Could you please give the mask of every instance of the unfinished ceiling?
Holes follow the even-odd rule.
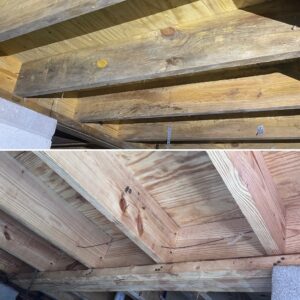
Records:
[[[38,1],[1,0],[0,37],[0,92],[1,96],[58,119],[59,129],[100,147],[117,148],[299,148],[299,105],[300,5],[298,0],[221,0],[176,0],[162,1],[144,0],[48,1],[42,4]]]
[[[298,179],[300,175],[300,152],[171,152],[162,152],[36,152],[22,152],[0,153],[0,219],[1,235],[0,268],[11,282],[23,288],[48,293],[83,293],[115,291],[144,291],[151,290],[213,292],[270,292],[272,265],[284,265],[299,264],[300,243],[299,230],[300,213]]]

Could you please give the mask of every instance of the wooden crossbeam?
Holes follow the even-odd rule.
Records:
[[[263,246],[267,254],[280,254],[284,253],[285,247],[285,236],[286,214],[276,186],[260,152],[253,152],[245,151],[241,152],[211,151],[207,152],[217,170],[246,218]]]
[[[103,232],[93,223],[76,210],[63,201],[59,196],[51,191],[29,172],[16,161],[6,153],[0,153],[0,209],[42,237],[88,267],[100,267],[102,260],[107,252],[111,238]]]
[[[0,248],[28,264],[39,271],[59,271],[66,270],[71,267],[75,263],[74,259],[70,258],[60,250],[56,248],[46,241],[26,228],[4,213],[5,212],[0,211],[0,227],[3,234],[0,235]]]
[[[102,152],[45,152],[36,154],[64,179],[80,194],[112,222],[126,235],[156,262],[166,262],[171,261],[172,257],[171,252],[168,248],[173,246],[178,228],[176,224],[126,168],[122,164],[114,153]]]
[[[218,115],[235,113],[277,111],[300,109],[300,82],[295,78],[278,73],[264,75],[212,82],[208,82],[175,86],[170,87],[119,93],[104,95],[81,98],[78,105],[77,118],[83,122],[98,122],[122,120],[150,120],[160,118]]]
[[[268,141],[277,142],[291,140],[300,140],[300,133],[299,129],[300,123],[300,118],[298,114],[291,116],[283,116],[243,118],[221,119],[189,121],[163,122],[140,123],[130,124],[124,124],[120,125],[120,138],[129,142],[150,142],[167,143],[168,130],[172,130],[171,138],[171,142],[222,142],[253,142],[262,141],[266,142]]]
[[[224,14],[217,18],[213,18],[200,23],[174,28],[162,29],[158,34],[152,34],[147,38],[136,40],[126,44],[113,46],[106,48],[91,48],[62,54],[32,62],[25,63],[22,67],[15,92],[19,96],[33,96],[73,90],[80,90],[142,81],[222,69],[291,59],[300,57],[300,53],[298,45],[300,40],[300,30],[292,30],[293,26],[289,23],[300,15],[297,1],[290,1],[283,4],[277,1],[272,1],[249,12],[238,10]],[[275,18],[280,13],[280,21]],[[266,12],[270,15],[266,18]]]
[[[1,4],[0,21],[0,42],[40,29],[83,15],[124,1],[126,0],[49,0],[45,1],[33,0],[26,1],[18,0],[12,0],[10,1],[4,1],[4,4]]]
[[[146,290],[159,291],[163,290],[172,291],[226,292],[269,292],[271,289],[271,277],[273,265],[279,264],[285,266],[300,264],[300,259],[299,255],[292,255],[288,256],[275,256],[251,258],[179,263],[174,264],[119,268],[115,269],[98,269],[86,271],[52,272],[38,274],[32,288],[34,290],[41,290],[48,289],[66,291],[83,291],[87,292],[100,291],[148,291]],[[16,284],[25,285],[31,280],[31,274],[21,274],[14,281]]]

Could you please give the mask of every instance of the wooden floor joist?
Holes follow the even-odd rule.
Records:
[[[211,82],[207,82],[153,89],[111,94],[81,98],[77,110],[77,118],[83,122],[105,122],[123,120],[150,120],[164,118],[216,115],[239,113],[281,111],[300,110],[300,82],[295,78],[278,73],[264,75]]]
[[[111,238],[94,225],[91,221],[87,220],[84,216],[61,201],[60,197],[47,188],[36,178],[6,153],[0,153],[0,187],[1,195],[0,208],[7,213],[39,235],[52,243],[62,250],[88,267],[100,267],[102,262],[108,249]],[[85,232],[89,232],[88,236]]]
[[[277,1],[271,1],[256,10],[249,12],[239,10],[224,14],[220,17],[196,24],[183,27],[162,29],[157,35],[125,44],[104,48],[91,48],[67,53],[23,64],[15,92],[18,95],[24,97],[42,95],[73,90],[80,90],[108,86],[181,75],[191,74],[213,70],[286,60],[300,57],[298,46],[300,39],[300,30],[291,30],[294,26],[290,24],[300,13],[297,9],[298,1],[291,1],[284,3]],[[280,21],[275,18],[280,11]],[[268,12],[268,17],[263,16]]]
[[[36,269],[40,271],[57,271],[66,270],[75,264],[75,260],[69,257],[60,250],[51,245],[51,244],[17,222],[12,218],[0,211],[0,227],[3,233],[0,236],[0,248],[2,249]]]
[[[19,273],[33,272],[35,270],[34,269],[22,261],[23,260],[18,259],[5,251],[0,249],[0,270],[8,275]]]
[[[271,277],[273,265],[279,264],[285,266],[300,264],[300,255],[291,255],[289,256],[275,256],[252,258],[208,261],[146,266],[112,269],[103,269],[84,271],[54,272],[38,274],[32,288],[34,290],[44,290],[50,289],[60,291],[82,291],[86,292],[105,291],[146,291],[150,289],[153,291],[157,290],[176,291],[189,291],[208,292],[212,291],[221,292],[267,292],[271,291]],[[31,279],[31,274],[21,274],[13,281],[17,284],[26,286]]]
[[[153,198],[123,165],[114,153],[104,152],[100,153],[96,152],[89,153],[87,158],[86,152],[45,152],[36,154],[42,159],[80,194],[112,222],[127,236],[151,257],[155,262],[168,262],[172,260],[171,252],[167,247],[172,247],[175,241],[178,226],[158,204]],[[92,173],[93,177],[88,176]]]
[[[15,1],[5,1],[1,3],[0,26],[0,42],[14,38],[24,34],[62,22],[96,10],[101,9],[124,1],[126,0],[57,0],[51,0],[43,1],[33,0],[27,1],[17,0]]]
[[[207,151],[212,161],[238,205],[253,229],[268,255],[285,253],[285,242],[286,238],[285,233],[286,220],[285,217],[286,213],[276,186],[260,152],[253,152],[247,151],[241,152]]]
[[[292,115],[290,116],[254,117],[217,119],[188,121],[156,122],[146,123],[120,124],[120,138],[130,142],[138,142],[167,143],[168,130],[172,131],[171,138],[171,142],[213,142],[217,143],[232,142],[246,142],[250,143],[261,142],[275,142],[300,141],[300,133],[299,129],[300,123],[300,119],[299,115]]]

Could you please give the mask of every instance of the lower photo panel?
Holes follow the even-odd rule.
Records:
[[[300,299],[299,277],[300,247],[300,151],[227,151],[223,150],[203,151],[52,151],[38,152],[0,152],[0,300],[21,299],[82,300],[125,300],[217,300]]]

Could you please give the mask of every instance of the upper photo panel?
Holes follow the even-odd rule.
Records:
[[[0,149],[210,149],[300,149],[300,0],[68,0],[0,0]]]

